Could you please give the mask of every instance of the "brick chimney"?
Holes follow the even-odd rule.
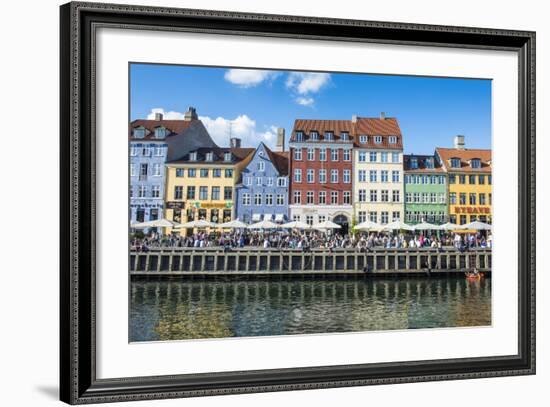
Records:
[[[462,135],[456,135],[454,139],[454,145],[455,149],[458,149],[463,150],[465,147],[465,137]]]
[[[380,120],[385,120],[385,112],[381,112],[380,115]]]
[[[197,120],[198,118],[195,108],[190,106],[187,112],[185,112],[184,116],[184,120],[186,121]]]
[[[163,114],[159,112],[156,112],[155,115],[155,121],[159,121],[163,120]]]
[[[352,123],[357,123],[358,117],[355,113],[353,116],[352,114],[352,120],[351,118]]]
[[[277,131],[277,138],[276,151],[281,152],[283,152],[285,149],[285,129],[283,128],[278,128]]]
[[[230,142],[230,147],[233,148],[240,148],[241,146],[241,139],[236,137],[231,137]]]

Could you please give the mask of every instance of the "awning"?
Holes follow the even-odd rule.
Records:
[[[264,214],[264,219],[262,220],[267,221],[271,221],[273,217],[273,215],[271,214]]]
[[[252,217],[252,221],[256,222],[261,220],[261,215],[259,214],[253,214]]]
[[[284,219],[284,215],[282,214],[276,214],[275,219],[275,221],[282,222]]]

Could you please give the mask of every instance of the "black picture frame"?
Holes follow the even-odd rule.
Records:
[[[60,296],[60,399],[67,403],[76,404],[290,390],[502,376],[535,374],[535,32],[352,20],[121,5],[72,2],[60,7],[60,142],[61,154],[60,175],[61,187]],[[95,314],[95,145],[94,122],[95,104],[94,37],[96,28],[102,26],[123,27],[134,30],[165,30],[255,36],[295,38],[317,40],[348,41],[493,50],[512,50],[519,55],[519,139],[518,197],[519,201],[518,272],[519,349],[517,354],[507,356],[330,366],[199,374],[103,379],[96,379]]]

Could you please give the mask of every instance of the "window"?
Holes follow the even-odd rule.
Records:
[[[351,203],[351,192],[349,191],[344,191],[343,194],[343,203],[347,205],[350,205]]]
[[[213,161],[214,157],[213,152],[210,152],[206,153],[206,161]]]
[[[262,186],[263,182],[263,178],[261,177],[256,177],[256,185],[258,186]]]
[[[332,169],[331,172],[331,183],[338,183],[338,170],[336,169]]]
[[[334,137],[333,132],[325,132],[325,140],[328,141],[334,141]]]
[[[485,184],[485,176],[483,175],[479,175],[478,178],[478,184],[483,185]]]
[[[325,169],[321,169],[320,171],[319,169],[319,183],[326,183],[326,171]]]
[[[381,193],[381,202],[387,202],[389,201],[389,197],[388,190],[382,190]]]
[[[382,136],[376,136],[374,137],[374,141],[377,145],[378,144],[382,143]]]
[[[197,161],[197,152],[191,152],[190,155],[190,161]]]
[[[430,192],[430,203],[434,204],[437,203],[437,194],[432,192],[431,194]]]
[[[370,182],[377,182],[377,171],[375,170],[370,170],[369,173],[369,178]]]
[[[326,191],[320,191],[318,194],[318,198],[319,204],[323,205],[326,204]]]
[[[397,142],[397,136],[389,136],[389,143],[392,144],[396,144]]]
[[[376,162],[377,160],[377,153],[375,152],[370,152],[369,155],[369,161],[372,162]]]
[[[427,175],[423,175],[422,178],[422,184],[429,184],[429,177]]]
[[[412,193],[406,193],[405,195],[405,199],[406,203],[412,203]]]
[[[163,154],[164,150],[162,146],[156,146],[155,149],[155,156],[159,156],[157,157],[163,156]]]
[[[358,222],[361,223],[366,221],[366,211],[359,211],[358,214]]]
[[[422,193],[422,199],[423,203],[429,203],[430,201],[430,194],[428,193]]]
[[[195,186],[188,186],[187,189],[187,199],[190,200],[194,200],[196,195],[195,196],[196,190]]]
[[[460,168],[461,166],[460,162],[460,158],[451,158],[450,163],[452,168]]]
[[[342,141],[349,141],[349,133],[347,132],[343,132],[342,131],[341,136]]]
[[[377,221],[377,212],[373,212],[369,211],[369,220],[372,222],[376,223]]]
[[[400,181],[399,171],[397,170],[393,170],[392,173],[392,182],[395,183],[399,183]]]
[[[199,200],[207,200],[208,198],[208,187],[206,186],[200,186],[199,191]]]
[[[331,149],[331,161],[336,162],[339,160],[339,153],[338,149]]]
[[[284,205],[284,194],[277,194],[276,199],[276,203],[279,207],[280,206]]]
[[[469,184],[476,184],[476,176],[474,175],[470,175],[469,178]]]
[[[135,146],[131,146],[130,151],[130,156],[137,156],[138,150],[139,149]]]
[[[394,163],[398,163],[400,162],[399,157],[399,153],[397,152],[392,152],[392,162]]]
[[[449,184],[455,184],[456,182],[456,175],[452,174],[450,174],[449,177]]]
[[[361,162],[366,162],[366,151],[359,151],[358,156],[358,161]]]
[[[212,172],[213,172],[212,175],[215,178],[220,178],[221,176],[221,169],[219,168],[214,168]]]
[[[220,200],[220,187],[218,186],[213,186],[211,190],[211,200]]]
[[[459,201],[460,205],[466,205],[466,193],[460,193],[459,196]]]
[[[346,183],[351,183],[351,170],[348,169],[344,169],[343,172],[343,182]]]
[[[386,170],[381,170],[381,182],[386,182],[387,184],[388,180],[388,171]]]
[[[472,205],[476,205],[476,194],[474,193],[470,193],[469,196],[469,204]]]
[[[293,198],[294,198],[293,201],[294,204],[301,204],[301,191],[294,191]]]
[[[366,182],[366,170],[359,170],[358,173],[358,181],[361,182]]]
[[[233,198],[233,188],[230,186],[225,186],[224,189],[224,200],[232,200]]]
[[[464,175],[459,175],[459,184],[466,184],[466,176]]]
[[[319,136],[317,131],[312,131],[310,132],[311,140],[315,141],[318,141],[319,140]]]
[[[380,153],[381,155],[381,162],[383,163],[387,163],[388,161],[388,153],[386,152],[382,152]]]
[[[307,160],[309,161],[313,161],[314,159],[315,151],[316,150],[312,148],[308,148],[307,151]]]
[[[184,169],[182,168],[176,168],[175,173],[177,178],[178,177],[184,177]]]
[[[481,163],[480,159],[476,158],[475,158],[470,161],[471,168],[477,168],[475,169],[481,168]]]
[[[362,144],[366,144],[368,141],[368,137],[365,135],[360,135],[359,138],[359,142]]]
[[[261,172],[265,171],[265,162],[263,161],[259,161],[257,165],[257,166],[258,171],[262,171]]]
[[[200,169],[200,177],[203,178],[207,178],[209,175],[209,169],[208,169],[202,168],[204,169]]]
[[[439,175],[439,184],[444,185],[445,183],[445,176],[441,175],[440,177]]]
[[[400,219],[400,213],[399,211],[396,211],[392,212],[392,222],[395,221],[399,221]]]
[[[136,176],[137,165],[135,164],[131,164],[130,167],[130,176]]]
[[[382,211],[381,214],[381,223],[383,224],[387,224],[388,222],[388,212],[386,211]]]
[[[437,195],[439,195],[439,203],[441,204],[445,204],[446,202],[445,196],[446,197],[445,193],[441,193]]]
[[[306,223],[311,226],[312,224],[313,226],[313,215],[306,215]]]
[[[418,159],[415,157],[411,157],[410,160],[410,168],[413,169],[417,169],[418,167]]]
[[[467,216],[465,215],[460,215],[460,225],[463,225],[467,223]]]
[[[393,190],[392,193],[392,202],[400,202],[400,191],[398,190]]]
[[[280,187],[286,187],[287,184],[286,179],[285,177],[278,177],[277,180],[277,186]]]
[[[188,169],[188,177],[192,177],[190,178],[196,177],[196,169],[192,168]]]
[[[312,191],[307,191],[306,196],[306,204],[314,204],[314,192]]]
[[[338,204],[338,191],[331,191],[331,204],[336,205]]]
[[[295,149],[294,150],[294,160],[301,161],[302,159],[302,150],[301,148],[297,148]]]
[[[231,152],[224,152],[224,161],[227,162],[231,162],[232,160],[232,156]]]
[[[421,199],[421,197],[420,193],[416,192],[414,193],[413,194],[413,202],[416,203],[420,203]]]
[[[262,204],[262,194],[258,193],[254,194],[254,205],[257,206],[261,206]]]
[[[250,205],[251,202],[250,193],[244,193],[242,197],[242,204],[247,206]]]
[[[162,139],[166,137],[166,129],[162,127],[159,127],[155,128],[155,138],[160,139]]]
[[[143,128],[136,128],[133,133],[135,138],[144,138],[145,136],[145,129]]]
[[[273,204],[273,194],[266,194],[265,197],[265,205],[270,206],[274,205]]]
[[[351,161],[351,150],[347,149],[344,149],[343,152],[343,160],[346,161]]]
[[[296,141],[303,141],[303,133],[302,131],[298,131],[296,132],[295,133],[296,137]]]
[[[308,169],[307,172],[307,183],[314,183],[315,174],[315,170],[313,169]]]
[[[492,175],[488,175],[487,177],[487,181],[488,185],[491,185],[492,183]]]
[[[322,161],[326,161],[327,157],[327,152],[326,148],[320,148],[319,151],[319,160]]]
[[[141,180],[145,180],[147,179],[148,171],[148,164],[144,163],[143,162],[140,166],[139,179]]]
[[[377,190],[370,190],[370,202],[377,202],[378,198]]]
[[[435,185],[436,184],[438,183],[438,177],[436,175],[432,175],[430,178],[430,183]]]
[[[152,188],[152,198],[160,198],[160,185],[153,185]]]
[[[489,205],[492,205],[492,193],[489,193],[488,195],[489,201]]]
[[[294,182],[302,183],[302,173],[301,169],[295,169],[294,172]]]
[[[150,157],[151,155],[151,148],[147,147],[143,147],[142,150],[142,155],[146,157]]]
[[[253,182],[253,178],[252,176],[249,176],[245,177],[245,185],[250,186],[251,186]]]
[[[138,188],[138,198],[145,198],[147,194],[147,187],[144,185],[140,185]]]
[[[479,196],[479,205],[486,205],[486,195],[484,193],[480,193]]]
[[[449,192],[449,202],[451,205],[455,205],[456,203],[456,194],[455,192],[451,192],[450,194]]]
[[[267,177],[266,180],[267,186],[273,186],[273,177]]]
[[[366,190],[364,189],[360,189],[358,194],[358,198],[359,202],[366,202]]]
[[[434,159],[430,157],[428,158],[426,158],[425,163],[426,168],[431,169],[435,168],[434,167]]]

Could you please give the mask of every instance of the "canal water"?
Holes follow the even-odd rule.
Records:
[[[432,278],[331,280],[326,279],[252,280],[227,281],[219,280],[180,280],[158,281],[135,280],[131,282],[130,297],[129,338],[130,342],[211,338],[281,335],[407,329],[449,327],[484,326],[491,325],[491,279],[487,278],[477,281],[468,281],[464,278],[454,277]]]

